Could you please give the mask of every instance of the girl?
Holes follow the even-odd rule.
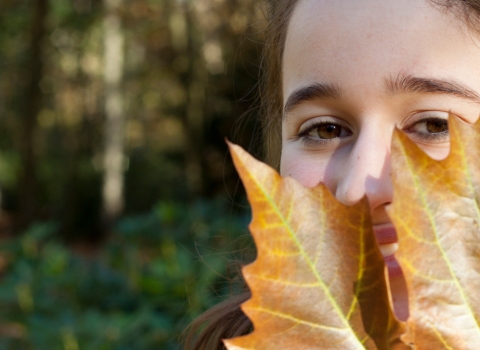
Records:
[[[272,0],[269,9],[265,59],[266,63],[262,98],[265,112],[263,122],[266,139],[267,161],[279,170],[282,176],[291,176],[306,186],[315,186],[321,182],[325,183],[338,200],[346,204],[353,204],[366,195],[369,201],[374,231],[389,270],[390,285],[396,317],[405,321],[408,317],[408,299],[404,279],[393,256],[397,248],[396,233],[384,209],[393,199],[390,172],[390,145],[394,127],[401,129],[431,157],[437,159],[445,158],[449,152],[448,119],[449,112],[468,123],[475,122],[480,112],[480,25],[480,0]],[[239,304],[249,298],[246,293],[222,304],[204,314],[192,327],[192,331],[207,323],[201,334],[190,347],[194,349],[224,349],[221,340],[251,332],[251,324],[239,308]]]

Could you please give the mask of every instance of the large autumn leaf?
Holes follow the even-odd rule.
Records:
[[[254,159],[238,146],[230,145],[232,156],[246,189],[253,214],[250,230],[257,246],[257,258],[254,263],[244,268],[243,273],[252,293],[251,299],[242,305],[242,309],[253,322],[254,330],[250,335],[224,341],[229,350],[250,349],[263,350],[282,349],[378,349],[405,348],[398,342],[402,326],[395,319],[389,305],[383,260],[375,241],[366,200],[348,208],[338,202],[322,184],[312,189],[303,187],[292,178],[282,178],[271,168]]]
[[[471,126],[455,118],[450,118],[451,152],[445,160],[435,161],[428,157],[405,135],[397,131],[392,146],[392,171],[394,187],[393,203],[389,213],[397,230],[400,246],[396,255],[403,270],[409,292],[409,302],[410,316],[408,320],[407,334],[402,338],[407,342],[414,344],[416,349],[480,349],[480,212],[479,208],[480,192],[480,123]]]

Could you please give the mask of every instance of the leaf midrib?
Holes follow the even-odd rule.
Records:
[[[427,195],[422,189],[424,187],[420,185],[419,177],[415,174],[413,163],[408,156],[403,143],[402,144],[402,151],[408,167],[414,181],[414,183],[419,192],[421,200],[427,214],[431,226],[434,230],[435,240],[436,240],[435,244],[438,248],[448,268],[451,277],[460,294],[462,299],[475,323],[478,329],[480,330],[480,326],[473,312],[470,304],[468,299],[464,293],[462,286],[456,275],[446,252],[441,244],[438,235],[439,230],[438,229],[432,214],[430,208],[426,199]],[[416,237],[408,226],[404,226],[409,233],[409,236]],[[464,159],[463,147],[461,150],[462,160]],[[477,215],[480,215],[480,213],[477,205]],[[469,185],[471,184],[470,177],[469,178]],[[444,342],[443,338],[441,342]]]
[[[361,348],[365,348],[360,342],[350,324],[343,314],[340,307],[334,298],[325,284],[323,280],[316,270],[314,265],[311,260],[306,253],[303,247],[298,240],[292,228],[288,222],[280,211],[272,197],[267,193],[263,186],[258,182],[256,178],[249,173],[250,178],[251,178],[263,194],[274,211],[284,226],[297,247],[306,261],[311,271],[315,277],[319,282],[320,286],[327,296],[329,301],[333,307],[346,329],[350,329],[351,332],[355,340]],[[275,192],[277,189],[279,184],[276,184]]]

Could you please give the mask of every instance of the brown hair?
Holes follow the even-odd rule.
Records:
[[[265,43],[261,66],[263,71],[263,75],[260,84],[259,98],[261,103],[261,111],[264,142],[264,157],[266,162],[275,168],[279,169],[281,149],[281,117],[283,113],[282,79],[282,59],[289,20],[298,0],[267,0],[266,11],[267,27],[265,33]],[[240,304],[250,298],[248,287],[244,284],[244,292],[221,303],[204,313],[190,325],[186,332],[185,338],[186,350],[225,350],[222,340],[250,333],[253,329],[252,323],[240,309]],[[473,31],[480,33],[480,0],[430,0],[436,5],[449,12],[453,12],[458,17],[462,17]]]
[[[283,104],[281,86],[282,77],[281,75],[282,57],[289,18],[298,0],[267,0],[264,11],[267,22],[265,30],[265,39],[263,55],[261,61],[262,75],[259,87],[259,100],[261,104],[262,128],[264,135],[264,157],[266,162],[278,169],[279,163],[279,152],[274,151],[281,148],[280,139],[275,135],[281,133],[281,125],[278,121],[282,113]],[[232,297],[207,311],[195,320],[185,332],[185,349],[198,350],[225,350],[222,340],[250,333],[253,329],[251,322],[240,309],[240,304],[249,299],[251,295],[245,283],[243,293]]]

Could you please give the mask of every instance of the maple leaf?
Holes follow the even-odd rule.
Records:
[[[305,188],[292,178],[282,178],[271,168],[256,160],[238,146],[229,144],[234,162],[246,189],[253,215],[250,229],[257,247],[257,258],[253,264],[244,267],[243,274],[251,290],[252,298],[242,305],[242,309],[253,322],[254,332],[245,336],[224,341],[229,350],[252,349],[378,349],[405,349],[398,339],[403,327],[394,317],[389,304],[386,284],[384,262],[374,237],[366,199],[349,208],[337,201],[323,184],[313,188]]]
[[[392,146],[392,177],[394,188],[393,200],[388,212],[397,230],[400,246],[396,256],[402,268],[409,292],[409,304],[410,316],[407,322],[407,333],[402,338],[405,342],[414,344],[415,349],[478,349],[480,345],[480,233],[479,229],[480,215],[479,203],[480,195],[480,161],[478,155],[480,144],[480,123],[469,125],[452,116],[449,120],[450,127],[451,147],[449,156],[441,161],[436,161],[428,157],[403,133],[396,131]]]

